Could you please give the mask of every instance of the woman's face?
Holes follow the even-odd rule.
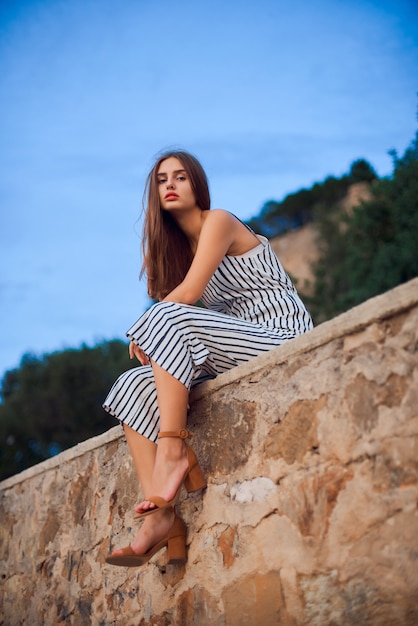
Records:
[[[159,193],[160,205],[165,210],[174,210],[197,208],[196,200],[188,175],[179,159],[174,157],[170,157],[161,162],[157,174],[157,181]]]

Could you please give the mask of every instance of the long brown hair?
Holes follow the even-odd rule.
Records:
[[[141,274],[145,273],[147,277],[148,294],[151,298],[161,300],[183,280],[191,264],[193,256],[188,239],[168,211],[164,211],[161,207],[159,198],[157,174],[161,163],[168,158],[177,158],[181,163],[188,176],[197,204],[201,210],[210,210],[210,196],[207,178],[202,166],[195,156],[183,150],[172,150],[160,154],[147,178],[144,194],[144,205],[145,215],[142,244],[143,252],[143,262]]]

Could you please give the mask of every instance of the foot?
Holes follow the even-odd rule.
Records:
[[[153,474],[151,492],[153,496],[158,496],[168,502],[174,499],[181,486],[189,468],[186,445],[182,439],[166,437],[159,440]],[[137,513],[144,513],[156,508],[156,504],[148,500],[145,500],[134,508]]]
[[[168,536],[173,525],[175,517],[174,510],[172,508],[157,512],[153,515],[145,518],[134,540],[131,545],[133,552],[137,555],[141,555],[145,554],[154,546]],[[111,556],[119,556],[123,554],[123,550],[114,550]]]

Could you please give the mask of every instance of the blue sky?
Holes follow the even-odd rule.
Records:
[[[266,200],[277,199],[331,175],[341,176],[358,157],[367,158],[381,176],[391,172],[390,148],[402,153],[415,135],[418,85],[418,7],[415,0],[322,0],[194,1],[140,0],[0,0],[0,373],[17,366],[24,352],[43,353],[124,336],[124,332],[148,305],[144,284],[138,281],[140,262],[140,217],[143,183],[157,151],[175,145],[196,153],[208,172],[214,206],[225,208],[245,220],[257,214]]]

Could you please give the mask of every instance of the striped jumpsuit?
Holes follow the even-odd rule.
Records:
[[[206,287],[201,299],[206,308],[170,302],[159,302],[151,306],[127,332],[127,337],[139,346],[151,359],[190,389],[195,385],[228,370],[313,328],[311,317],[308,312],[266,238],[259,235],[260,244],[244,254],[237,256],[225,256]],[[131,369],[121,375],[113,385],[103,405],[106,411],[144,436],[156,443],[159,430],[159,413],[152,367],[148,365]]]

